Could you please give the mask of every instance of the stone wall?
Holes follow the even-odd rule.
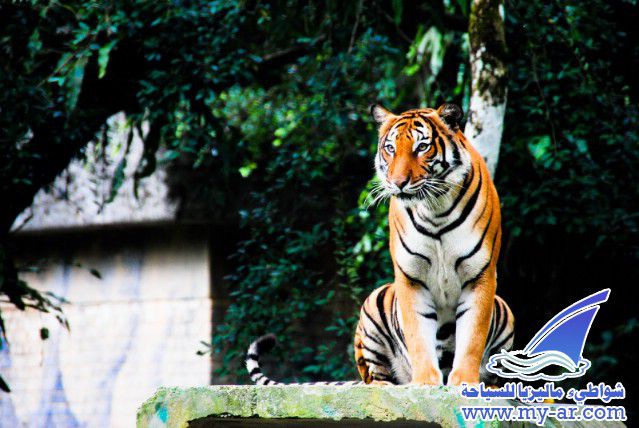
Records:
[[[167,176],[166,164],[160,163],[152,175],[139,181],[136,193],[134,187],[134,175],[140,164],[144,150],[143,135],[129,126],[122,112],[111,117],[108,122],[107,141],[100,139],[88,144],[80,158],[74,159],[52,184],[43,188],[35,195],[32,205],[20,214],[14,222],[12,230],[33,231],[57,230],[100,225],[154,223],[171,223],[175,221],[179,206],[179,201],[171,199]],[[116,170],[121,167],[123,172],[122,183],[116,192],[116,196],[111,202],[112,185]],[[148,132],[148,126],[141,130],[144,135]],[[129,145],[128,135],[132,137]]]
[[[489,407],[494,406],[530,407],[547,405],[526,405],[516,400],[492,399],[490,403],[464,398],[457,387],[404,385],[396,386],[350,385],[346,386],[306,385],[265,386],[228,386],[181,388],[161,388],[151,397],[141,405],[137,415],[137,428],[183,428],[228,427],[239,428],[269,426],[294,428],[311,427],[386,427],[455,428],[459,427],[492,428],[504,427],[531,428],[538,426],[536,422],[522,420],[515,422],[464,420],[461,408],[467,406]],[[623,422],[561,421],[549,416],[540,426],[551,428],[625,428]]]
[[[211,336],[211,273],[209,232],[199,227],[168,227],[95,231],[91,232],[22,236],[18,240],[20,262],[38,262],[45,268],[42,272],[25,274],[21,277],[40,290],[51,292],[70,301],[63,308],[70,324],[69,332],[52,317],[30,310],[22,313],[6,303],[1,307],[9,336],[9,345],[4,341],[0,356],[0,372],[12,388],[11,394],[0,394],[0,427],[57,427],[131,427],[135,418],[136,408],[161,385],[206,385],[210,382],[211,362],[209,357],[195,355],[202,346],[199,341],[209,341]],[[43,341],[39,335],[42,326],[49,328],[49,338]],[[91,274],[89,269],[97,269],[102,279]]]

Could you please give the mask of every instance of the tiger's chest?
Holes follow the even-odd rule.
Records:
[[[426,234],[439,230],[446,225],[446,220],[441,221],[439,228],[425,222],[421,223],[418,217],[413,220],[405,218],[403,230],[396,230],[392,233],[398,233],[394,250],[394,259],[399,266],[408,276],[418,279],[426,285],[433,301],[438,307],[453,307],[457,305],[464,283],[479,272],[489,255],[478,244],[481,239],[481,231],[472,219],[453,230],[435,238]]]

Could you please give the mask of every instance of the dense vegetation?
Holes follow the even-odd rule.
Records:
[[[270,330],[289,342],[283,354],[295,378],[351,378],[356,375],[349,352],[357,307],[371,290],[391,279],[384,204],[368,207],[376,133],[365,108],[376,98],[395,110],[454,101],[467,108],[469,99],[468,30],[469,0],[433,2],[374,1],[365,2],[235,1],[61,3],[0,5],[0,95],[2,230],[0,290],[19,306],[34,305],[46,310],[50,301],[19,281],[12,261],[9,229],[16,215],[29,204],[34,193],[53,179],[93,136],[103,131],[106,117],[124,110],[134,127],[147,120],[152,127],[145,143],[147,155],[135,175],[141,180],[155,169],[157,149],[162,148],[160,162],[187,163],[198,181],[190,198],[205,202],[209,214],[225,222],[240,222],[246,238],[237,243],[233,262],[237,269],[228,277],[232,300],[224,325],[214,335],[212,348],[226,356],[220,374],[242,374],[241,357],[251,338]],[[638,68],[639,12],[635,1],[582,0],[562,2],[508,2],[505,7],[508,54],[508,109],[496,183],[503,203],[504,237],[499,274],[499,291],[510,303],[518,319],[517,334],[523,344],[555,311],[597,289],[612,287],[612,300],[603,307],[587,355],[595,360],[594,380],[625,381],[629,389],[635,382],[636,349],[629,352],[625,344],[637,341],[636,285],[639,279],[639,187]],[[115,174],[112,187],[117,190],[121,177]],[[316,335],[306,337],[310,325]]]

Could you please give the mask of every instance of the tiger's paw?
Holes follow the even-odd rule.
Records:
[[[374,380],[373,380],[367,385],[380,386],[394,386],[394,384],[388,381]]]
[[[424,373],[416,374],[410,383],[411,385],[426,386],[436,386],[443,385],[443,376],[440,371],[435,369],[431,369]]]
[[[458,386],[463,383],[472,384],[479,384],[479,370],[473,370],[460,368],[458,369],[453,369],[448,377],[447,386]]]

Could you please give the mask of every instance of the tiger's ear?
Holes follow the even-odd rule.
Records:
[[[437,110],[437,112],[442,119],[452,130],[457,130],[463,117],[463,110],[458,106],[454,104],[448,104],[448,103],[440,106]]]
[[[394,114],[379,104],[372,104],[370,107],[370,113],[376,123],[380,125],[384,123],[389,119],[395,116]]]

